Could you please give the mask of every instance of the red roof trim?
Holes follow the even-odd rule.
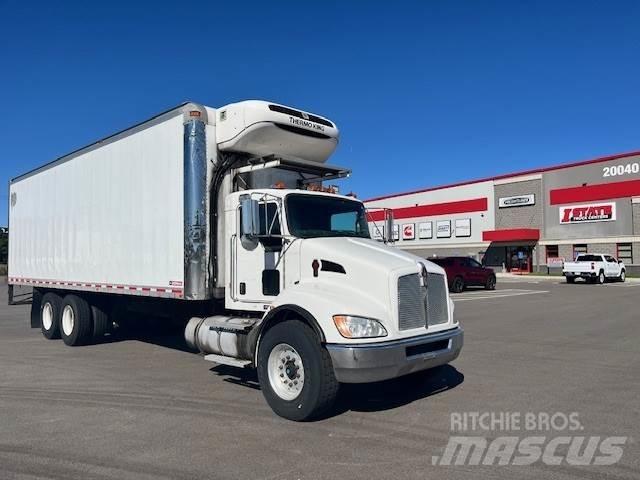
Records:
[[[640,194],[640,180],[632,180],[628,181],[624,181],[573,187],[550,190],[550,204],[555,205],[571,203],[605,200],[628,197],[632,197]]]
[[[511,229],[495,230],[483,231],[483,241],[497,242],[512,241],[526,241],[539,240],[540,236],[540,229],[519,228],[521,229]]]
[[[488,199],[485,197],[473,199],[435,204],[418,205],[409,207],[394,208],[393,211],[394,219],[400,219],[454,214],[486,211],[488,208]],[[384,210],[374,211],[368,213],[368,221],[380,221],[384,219]]]
[[[491,181],[499,180],[551,171],[609,161],[632,156],[640,155],[640,151],[632,151],[588,160],[546,167],[490,177],[456,183],[448,184],[441,186],[434,187],[376,197],[365,200],[362,202],[368,202],[426,192],[456,187]]]

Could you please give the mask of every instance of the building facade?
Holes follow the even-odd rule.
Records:
[[[610,254],[624,261],[630,273],[640,273],[640,151],[580,162],[417,191],[374,198],[364,202],[370,210],[371,237],[380,239],[383,232],[384,209],[392,209],[395,221],[394,238],[398,247],[423,257],[459,255],[473,257],[487,265],[511,271],[529,272],[560,268],[563,260],[572,260],[577,253],[588,252]]]

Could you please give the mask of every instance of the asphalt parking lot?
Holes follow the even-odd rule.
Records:
[[[528,282],[502,281],[495,292],[472,290],[455,296],[456,314],[465,329],[465,346],[461,356],[451,366],[389,382],[343,388],[337,409],[327,418],[311,423],[294,423],[275,416],[267,406],[253,376],[238,377],[228,368],[216,367],[193,354],[171,346],[177,343],[169,336],[129,339],[71,349],[59,341],[45,341],[39,330],[28,328],[28,306],[0,306],[0,477],[4,478],[154,479],[177,478],[265,479],[482,478],[537,478],[640,479],[640,407],[640,347],[640,283],[596,285],[567,285],[558,281]],[[546,465],[540,461],[528,466],[432,465],[432,456],[441,456],[450,436],[450,414],[458,412],[578,412],[583,436],[628,436],[621,461],[609,466]],[[490,432],[488,438],[505,434]]]

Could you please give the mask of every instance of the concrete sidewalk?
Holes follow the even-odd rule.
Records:
[[[528,279],[535,280],[558,281],[564,281],[564,277],[561,275],[549,275],[530,273],[532,274],[516,274],[505,272],[496,272],[496,277],[498,278],[518,280],[519,279],[525,281]],[[627,277],[626,282],[636,283],[640,282],[640,278],[633,278]]]

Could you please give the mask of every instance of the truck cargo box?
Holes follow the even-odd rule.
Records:
[[[207,168],[207,150],[215,151],[215,127],[207,121],[208,109],[189,102],[124,131],[95,143],[12,180],[10,184],[8,276],[10,284],[56,286],[60,288],[188,299],[205,299],[210,296],[207,281],[207,179],[211,173]],[[207,133],[214,140],[206,144]]]

